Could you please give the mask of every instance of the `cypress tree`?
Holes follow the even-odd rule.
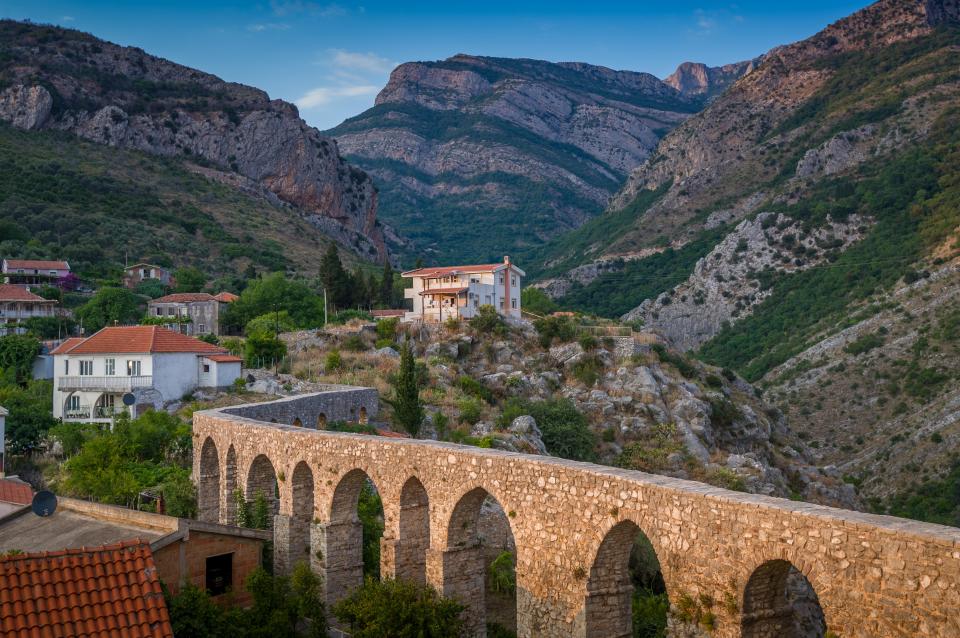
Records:
[[[327,292],[329,303],[339,308],[345,308],[350,306],[352,301],[352,282],[350,274],[345,270],[340,259],[336,243],[331,243],[321,262],[319,273],[319,277]]]
[[[401,350],[400,367],[394,387],[394,397],[391,403],[394,409],[395,420],[413,437],[417,437],[424,415],[419,395],[419,390],[414,357],[409,341],[405,341]]]
[[[379,298],[379,302],[385,307],[390,309],[393,305],[393,281],[394,277],[392,268],[389,259],[385,259],[384,266],[380,283]]]

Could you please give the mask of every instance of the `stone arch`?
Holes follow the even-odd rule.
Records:
[[[212,438],[207,437],[201,445],[198,484],[198,507],[200,520],[210,522],[219,522],[220,514],[220,472],[218,451]]]
[[[311,561],[311,527],[314,519],[315,499],[315,492],[313,472],[308,464],[304,461],[300,461],[294,468],[291,477],[291,489],[292,499],[289,529],[289,534],[287,539],[288,549],[285,568],[290,569],[298,562]]]
[[[222,497],[221,514],[223,523],[229,525],[237,525],[237,512],[236,491],[238,487],[237,482],[237,455],[234,446],[231,444],[228,449],[225,460],[224,467],[224,483]]]
[[[359,424],[368,424],[368,418],[367,411],[365,407],[361,406],[359,413]]]
[[[303,427],[303,423],[299,417],[294,418],[292,425],[295,427],[299,427],[297,428]]]
[[[268,514],[267,527],[272,530],[275,516],[279,513],[279,486],[276,472],[272,463],[265,455],[261,454],[255,457],[248,470],[245,488],[245,496],[248,502],[253,502],[257,497],[258,492],[262,492],[268,504]]]
[[[399,532],[397,540],[395,560],[395,578],[407,580],[421,584],[426,584],[426,552],[430,545],[429,497],[421,481],[416,477],[410,477],[403,485],[400,496]]]
[[[485,635],[487,623],[496,623],[514,634],[517,629],[517,613],[515,580],[516,543],[510,520],[501,503],[492,493],[482,487],[476,487],[461,496],[454,508],[447,526],[447,548],[444,561],[444,594],[458,599],[467,606],[464,616],[467,635]],[[513,554],[509,572],[514,582],[513,591],[494,591],[490,566],[505,550]]]
[[[742,638],[822,638],[826,632],[825,618],[816,593],[807,577],[790,562],[782,559],[775,559],[763,563],[752,572],[744,591],[742,619]]]
[[[346,473],[336,485],[330,505],[328,523],[325,524],[324,547],[320,549],[324,557],[322,566],[325,570],[324,584],[327,602],[331,605],[361,585],[364,577],[363,543],[363,527],[358,514],[358,508],[361,492],[368,483],[379,493],[374,482],[364,470],[356,468]]]
[[[585,611],[586,636],[608,636],[612,638],[628,638],[633,635],[632,604],[635,590],[640,587],[649,590],[651,595],[659,595],[665,592],[659,557],[643,530],[634,521],[626,520],[618,523],[608,530],[600,544],[589,570],[586,590]],[[637,565],[640,561],[651,564]]]
[[[326,414],[321,412],[317,418],[317,430],[326,430],[327,426],[327,419]]]

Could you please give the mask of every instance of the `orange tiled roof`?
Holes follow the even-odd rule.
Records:
[[[4,262],[8,268],[13,268],[49,270],[69,270],[69,264],[65,261],[41,260],[31,260],[5,259]]]
[[[442,267],[427,267],[401,273],[405,277],[412,277],[431,278],[460,273],[476,273],[493,272],[501,267],[505,267],[505,263],[497,263],[493,264],[469,265]]]
[[[184,303],[210,301],[216,299],[212,294],[200,292],[202,293],[176,293],[168,295],[152,300],[152,303]]]
[[[136,540],[106,546],[0,557],[0,635],[9,638],[34,638],[61,636],[109,638],[173,638],[173,632],[149,544]]]
[[[372,310],[370,314],[374,317],[396,317],[405,315],[407,311],[403,309],[385,309],[381,310]]]
[[[12,284],[0,284],[0,301],[17,301],[26,302],[45,303],[56,304],[55,300],[48,300],[33,293],[21,286]]]
[[[69,354],[148,353],[170,353],[225,354],[226,350],[198,339],[175,332],[164,327],[155,326],[113,326],[104,328],[69,350]]]
[[[55,355],[60,354],[65,354],[84,341],[85,339],[81,337],[71,337],[64,340],[61,344],[51,351],[51,354]]]
[[[237,356],[230,354],[216,354],[207,356],[205,357],[212,361],[220,363],[231,362],[241,362],[244,360]]]
[[[458,294],[467,290],[468,290],[468,287],[458,287],[454,288],[446,288],[428,289],[420,291],[419,295],[446,294]]]
[[[7,479],[0,479],[0,501],[22,505],[27,505],[31,503],[33,498],[33,492],[31,486],[24,482]]]
[[[225,303],[231,303],[239,299],[239,296],[235,294],[230,292],[225,291],[213,296],[217,301]]]

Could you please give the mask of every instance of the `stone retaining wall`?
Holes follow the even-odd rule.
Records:
[[[324,575],[328,600],[335,600],[360,582],[356,501],[361,478],[372,480],[382,498],[385,517],[381,573],[392,576],[399,569],[421,574],[446,595],[468,595],[472,635],[483,635],[482,571],[476,568],[477,495],[494,497],[507,515],[517,550],[517,628],[519,637],[627,637],[629,606],[618,602],[627,590],[618,557],[627,556],[630,535],[622,532],[627,521],[646,534],[657,553],[671,603],[694,600],[698,610],[716,618],[710,635],[720,638],[765,635],[754,619],[779,615],[784,596],[764,590],[763,579],[750,577],[789,563],[803,574],[813,587],[830,631],[841,638],[960,637],[960,529],[723,490],[699,483],[585,463],[428,441],[392,439],[291,427],[289,418],[336,406],[348,410],[349,401],[373,401],[368,390],[345,390],[340,402],[325,393],[258,405],[194,413],[194,450],[214,445],[217,454],[195,455],[194,476],[204,481],[217,480],[221,497],[233,485],[245,486],[253,466],[258,477],[266,458],[276,471],[280,507],[274,524],[277,552],[288,557],[309,555],[312,566]],[[291,552],[289,529],[309,526],[311,545]],[[424,488],[415,503],[409,495],[413,478]],[[230,516],[227,508],[206,508],[222,518]],[[750,618],[742,617],[746,597],[750,604]],[[416,519],[426,498],[428,515]]]

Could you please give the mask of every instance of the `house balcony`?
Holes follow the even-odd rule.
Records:
[[[128,392],[140,388],[149,388],[153,386],[152,376],[65,376],[57,378],[57,388],[62,391],[91,391],[114,392]]]
[[[63,420],[86,420],[91,418],[92,411],[90,406],[81,406],[77,407],[64,409]]]

